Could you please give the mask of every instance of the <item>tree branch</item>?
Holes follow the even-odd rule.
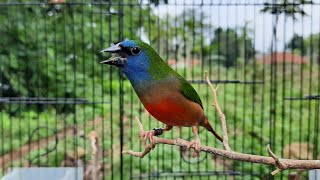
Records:
[[[209,85],[213,95],[214,99],[212,104],[216,109],[220,118],[223,132],[223,143],[225,150],[230,151],[231,151],[231,149],[229,145],[228,138],[227,126],[226,123],[225,116],[222,112],[220,108],[218,103],[217,94],[216,92],[218,88],[218,85],[215,89],[212,85],[207,75],[207,73],[205,73],[205,78],[208,84]]]
[[[269,165],[273,165],[278,168],[270,174],[275,175],[283,170],[292,169],[320,169],[320,160],[303,160],[285,159],[281,159],[276,156],[271,150],[269,144],[267,147],[267,151],[270,157],[248,154],[232,151],[229,145],[228,140],[227,126],[225,116],[222,112],[218,104],[217,96],[216,92],[217,88],[213,88],[213,87],[207,75],[205,74],[206,81],[207,81],[210,87],[214,97],[213,106],[217,109],[219,116],[221,120],[223,133],[223,144],[225,150],[207,146],[201,146],[200,150],[204,152],[239,161],[244,161],[254,163]],[[175,139],[177,140],[170,139],[160,138],[153,136],[151,143],[145,147],[144,151],[140,152],[135,152],[131,150],[126,150],[121,153],[125,154],[129,154],[133,156],[142,158],[149,153],[153,149],[154,149],[157,144],[165,144],[183,147],[187,147],[191,142],[181,139]],[[140,133],[144,133],[143,126],[137,116],[135,119],[139,127]],[[194,148],[193,146],[190,148]]]
[[[91,153],[92,164],[91,175],[91,179],[94,180],[98,180],[99,175],[99,165],[100,167],[99,158],[100,148],[99,143],[99,139],[98,135],[95,131],[91,131],[88,135],[89,138],[91,142],[92,154]]]
[[[278,173],[287,168],[287,165],[284,163],[271,151],[270,146],[268,143],[267,147],[267,151],[269,155],[270,156],[274,159],[275,163],[278,168],[270,174],[274,175]]]

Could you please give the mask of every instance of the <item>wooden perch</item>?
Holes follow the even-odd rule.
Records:
[[[235,160],[261,164],[272,165],[276,166],[278,168],[270,174],[275,175],[283,170],[292,169],[320,169],[320,160],[304,160],[284,159],[278,158],[271,150],[269,145],[267,145],[267,151],[270,157],[248,154],[232,151],[229,145],[228,140],[227,126],[225,116],[222,112],[219,106],[216,92],[217,88],[214,88],[211,83],[206,74],[205,75],[206,80],[210,87],[213,94],[214,99],[212,104],[217,110],[222,124],[223,136],[223,142],[224,150],[202,145],[200,149],[204,152],[224,157]],[[187,147],[191,142],[181,139],[177,139],[175,140],[171,139],[159,138],[153,135],[152,142],[145,147],[144,151],[140,152],[135,152],[131,150],[126,150],[121,153],[125,154],[129,154],[133,156],[142,158],[146,155],[153,149],[154,149],[157,144],[165,144],[183,147]],[[141,123],[138,117],[135,118],[139,128],[141,135],[145,132]],[[191,148],[195,148],[192,145]]]

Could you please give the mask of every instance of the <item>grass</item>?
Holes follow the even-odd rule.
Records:
[[[319,135],[314,126],[318,120],[319,101],[288,101],[283,99],[287,97],[302,97],[308,94],[315,94],[319,93],[318,66],[278,66],[276,69],[266,65],[263,69],[262,65],[240,64],[237,69],[225,69],[218,66],[211,66],[211,79],[239,79],[243,81],[264,81],[264,84],[245,85],[241,84],[220,84],[218,92],[218,97],[220,105],[227,118],[229,132],[230,146],[236,151],[267,156],[266,145],[270,144],[273,151],[280,156],[284,156],[283,148],[288,145],[297,142],[307,143],[311,146],[316,142]],[[106,179],[120,177],[120,153],[119,92],[114,91],[112,97],[105,93],[104,98],[112,103],[101,106],[76,106],[76,113],[66,114],[56,114],[53,109],[40,113],[32,111],[21,112],[20,117],[11,117],[5,112],[1,112],[1,123],[5,130],[0,150],[0,154],[5,154],[27,143],[31,130],[43,124],[60,129],[71,126],[76,122],[79,131],[84,129],[85,135],[94,128],[100,134],[105,155],[102,160],[106,165],[105,173]],[[125,179],[142,174],[151,174],[155,172],[172,172],[233,170],[244,173],[251,173],[267,175],[275,168],[266,166],[242,162],[234,162],[227,160],[216,160],[210,155],[201,154],[205,161],[193,164],[188,163],[183,160],[177,147],[160,145],[143,159],[123,155],[123,175]],[[125,79],[123,100],[124,112],[123,124],[124,128],[123,137],[124,149],[142,150],[142,145],[137,135],[139,130],[133,120],[134,115],[140,115],[144,128],[149,129],[162,126],[158,121],[144,114],[144,110],[135,94],[132,90],[129,82]],[[59,166],[68,151],[72,151],[81,146],[86,152],[86,160],[90,159],[90,146],[86,137],[82,138],[76,135],[65,139],[58,144],[57,150],[43,157],[38,161],[34,161],[34,164],[44,166]],[[217,131],[221,134],[220,121],[214,109],[210,106],[212,99],[209,88],[206,84],[193,84],[201,97],[207,115]],[[167,138],[178,138],[189,139],[193,138],[190,128],[176,128],[163,136]],[[209,133],[202,131],[200,136],[202,144],[222,148],[221,144]],[[103,115],[103,123],[95,127],[91,126],[83,127],[84,122]],[[203,71],[199,68],[194,68],[195,79],[202,79]],[[310,159],[319,157],[320,146],[316,146],[317,149],[310,149],[314,154]],[[34,140],[54,134],[50,132],[41,132],[39,136],[35,136]],[[36,151],[29,154],[25,159],[32,159],[39,153]],[[116,79],[111,86],[120,86]],[[187,79],[191,79],[191,73],[187,72]],[[108,89],[111,85],[107,82],[104,87]],[[17,165],[22,165],[23,161],[13,163]],[[285,171],[283,175],[287,175],[290,171]],[[39,151],[44,152],[44,148]]]

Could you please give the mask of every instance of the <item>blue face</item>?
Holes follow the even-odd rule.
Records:
[[[145,51],[146,50],[141,49],[138,44],[134,41],[130,40],[126,40],[120,43],[119,44],[119,45],[121,49],[121,53],[125,53],[127,60],[124,64],[123,66],[119,66],[119,68],[128,78],[134,87],[135,85],[138,86],[140,85],[143,86],[144,82],[151,80],[151,77],[148,71],[148,69],[150,65],[149,59]]]

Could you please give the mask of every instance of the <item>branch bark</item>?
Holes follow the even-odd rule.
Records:
[[[223,145],[226,151],[231,151],[231,149],[229,145],[228,139],[228,135],[226,121],[225,116],[222,112],[220,108],[218,103],[217,94],[216,92],[218,88],[218,86],[215,88],[213,87],[211,82],[208,76],[207,77],[207,73],[205,73],[205,78],[208,84],[209,85],[213,95],[214,99],[212,104],[216,109],[220,118],[223,132]]]
[[[98,135],[95,131],[91,131],[88,135],[89,138],[91,142],[92,153],[91,154],[92,165],[91,168],[91,179],[94,180],[98,180],[99,175],[98,174],[100,168],[98,167],[100,166],[99,159],[100,148],[99,143],[99,139]]]
[[[270,157],[249,154],[232,151],[229,145],[228,141],[228,137],[226,119],[219,106],[216,93],[217,89],[213,87],[207,75],[205,73],[205,78],[211,89],[214,99],[212,104],[216,109],[218,113],[221,120],[223,133],[223,140],[224,150],[202,145],[200,149],[201,151],[212,154],[235,160],[268,165],[272,165],[278,168],[270,174],[275,175],[283,170],[292,169],[320,169],[320,160],[304,160],[282,159],[278,158],[271,150],[269,145],[267,145],[267,151]],[[129,154],[133,156],[142,158],[146,155],[151,152],[151,150],[155,148],[157,144],[164,144],[178,146],[183,147],[187,147],[191,142],[181,139],[170,139],[160,138],[153,135],[152,142],[145,147],[144,151],[140,152],[136,152],[131,150],[126,150],[121,153],[125,154]],[[136,121],[140,130],[140,134],[144,132],[143,126],[137,116]]]
[[[212,147],[202,145],[200,149],[204,152],[224,157],[235,160],[243,161],[261,164],[272,165],[279,167],[276,171],[272,172],[272,175],[274,175],[282,170],[291,169],[320,169],[320,160],[302,160],[284,159],[280,159],[270,151],[272,153],[271,157],[262,156],[242,153],[237,152],[233,151],[219,149]],[[125,154],[129,154],[133,156],[142,158],[149,153],[158,144],[164,144],[177,146],[182,147],[187,147],[190,142],[182,139],[169,139],[161,138],[154,136],[153,140],[150,144],[145,147],[144,151],[140,152],[136,152],[131,150],[126,150],[121,153]],[[143,131],[142,124],[136,116],[136,122],[138,123],[139,129]],[[282,165],[278,165],[280,161]],[[195,147],[190,147],[193,148]]]

